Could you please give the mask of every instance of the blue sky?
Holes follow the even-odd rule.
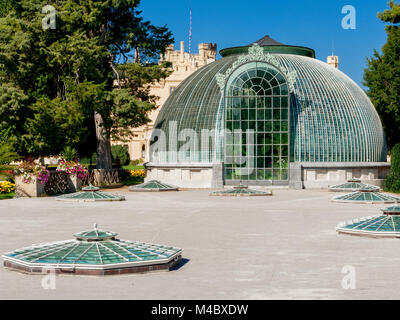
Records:
[[[326,61],[326,57],[332,53],[332,41],[334,41],[335,53],[340,59],[340,69],[361,85],[363,76],[363,71],[366,66],[366,58],[372,55],[375,48],[380,51],[386,40],[385,25],[377,17],[377,12],[386,9],[388,0],[288,0],[284,1],[272,0],[177,0],[172,1],[160,0],[142,0],[140,7],[143,13],[144,18],[156,25],[167,25],[173,33],[178,49],[180,40],[184,40],[188,51],[189,17],[189,8],[192,7],[193,23],[192,50],[197,51],[197,45],[202,42],[212,42],[218,44],[218,51],[224,48],[252,43],[267,34],[273,38],[285,44],[306,46],[314,49],[318,59]],[[345,15],[341,13],[344,5],[353,5],[356,9],[356,30],[343,30],[342,25],[342,20]]]

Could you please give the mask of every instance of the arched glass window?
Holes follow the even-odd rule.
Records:
[[[277,68],[265,62],[251,62],[243,65],[234,71],[228,80],[225,90],[225,179],[237,181],[289,181],[289,97],[288,86],[285,78]]]

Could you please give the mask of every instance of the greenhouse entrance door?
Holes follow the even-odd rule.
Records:
[[[225,180],[227,185],[237,185],[240,181],[249,185],[288,185],[289,179],[289,93],[286,79],[278,69],[266,62],[251,62],[243,65],[234,71],[228,80],[225,91],[225,154],[224,158],[225,168]]]

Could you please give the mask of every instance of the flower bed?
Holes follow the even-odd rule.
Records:
[[[78,161],[71,161],[61,160],[57,168],[57,172],[63,172],[67,174],[68,175],[68,179],[69,189],[73,192],[77,192],[80,188],[81,190],[82,182],[83,180],[87,179],[88,175],[89,175],[88,171],[85,166],[81,165]]]
[[[78,162],[61,160],[56,170],[65,172],[72,176],[74,176],[81,180],[83,180],[87,178],[88,174],[88,172],[86,168]]]
[[[144,182],[144,179],[146,175],[146,171],[142,169],[139,169],[135,170],[130,170],[128,171],[129,175],[126,179],[123,180],[123,184],[129,186],[140,184]]]
[[[131,170],[130,173],[131,176],[134,177],[144,178],[146,174],[146,171],[142,169],[138,170]]]
[[[14,170],[15,176],[15,191],[16,197],[41,197],[44,193],[44,187],[48,181],[50,173],[46,168],[38,164],[31,162],[23,162]]]
[[[33,163],[29,162],[24,162],[18,166],[14,171],[14,172],[16,176],[20,176],[22,177],[22,181],[27,184],[36,182],[36,181],[44,185],[46,184],[49,178],[49,171],[44,167],[38,164]]]
[[[7,181],[0,181],[0,194],[8,194],[12,193],[15,189],[15,184],[12,183]]]

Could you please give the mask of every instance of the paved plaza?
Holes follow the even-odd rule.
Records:
[[[110,191],[124,195],[128,201],[113,203],[78,203],[58,202],[53,198],[0,200],[0,254],[33,244],[71,239],[74,233],[91,228],[96,221],[101,229],[117,232],[121,239],[163,244],[183,248],[184,263],[176,270],[168,272],[101,277],[62,275],[56,277],[56,290],[45,290],[41,286],[43,275],[26,275],[0,267],[0,299],[393,299],[400,299],[400,283],[396,281],[400,276],[400,241],[395,239],[376,239],[337,235],[335,231],[338,222],[378,214],[382,205],[349,204],[331,203],[331,198],[338,194],[322,191],[275,189],[272,197],[237,198],[227,197],[209,197],[209,190],[196,190],[167,193],[129,193],[127,189]],[[342,268],[350,265],[356,269],[356,290],[346,290],[342,288]]]

